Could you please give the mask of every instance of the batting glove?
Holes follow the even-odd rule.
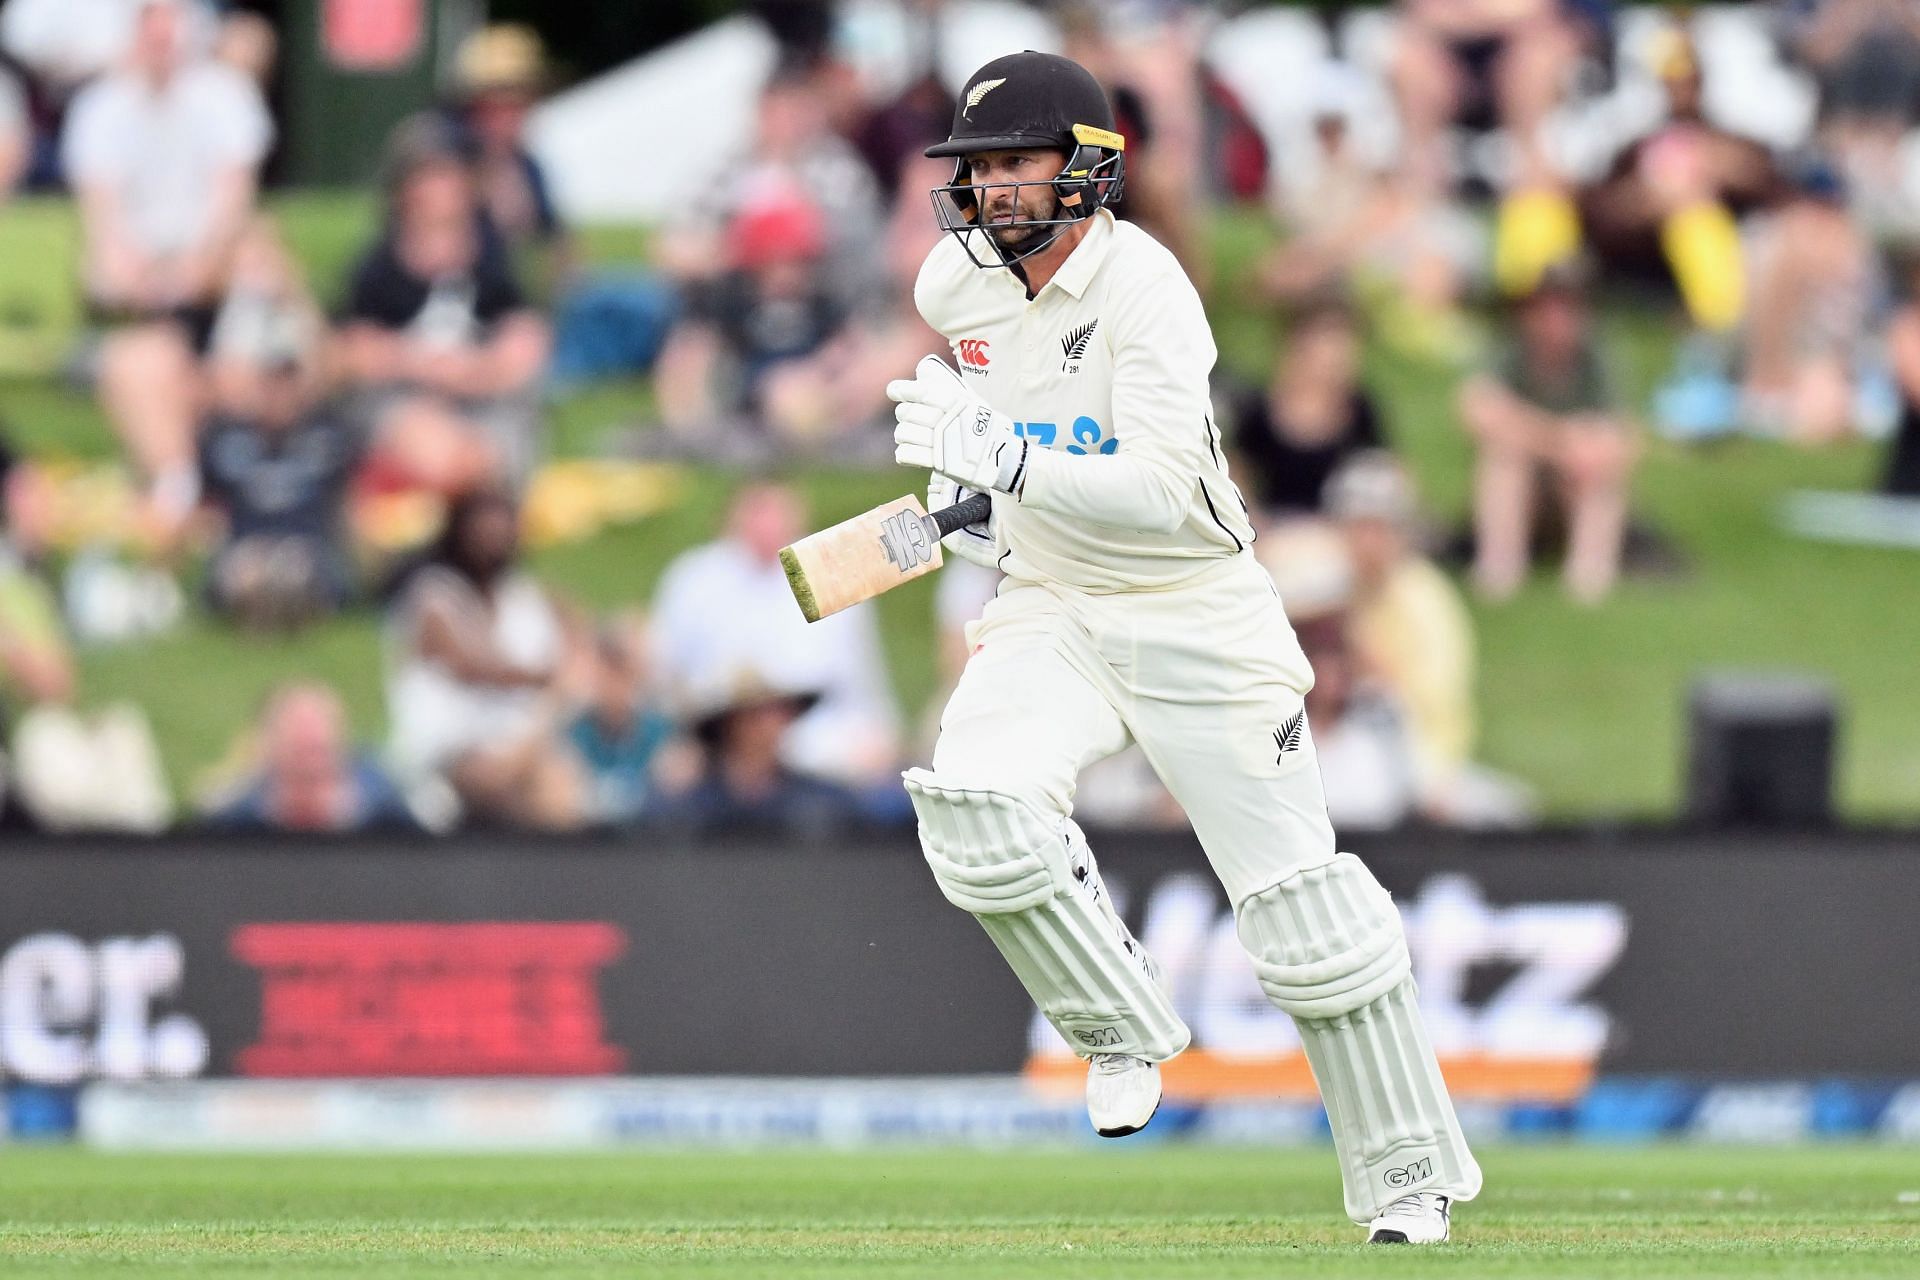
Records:
[[[902,466],[930,468],[972,489],[1016,493],[1025,476],[1027,441],[1015,434],[1011,418],[992,409],[961,381],[960,376],[939,357],[930,355],[918,362],[915,379],[891,381],[885,391],[896,404],[896,461]]]
[[[998,568],[998,558],[996,516],[991,516],[958,529],[941,540],[947,551],[975,564],[991,569]],[[983,491],[965,486],[938,472],[930,474],[925,507],[929,513],[965,500]]]

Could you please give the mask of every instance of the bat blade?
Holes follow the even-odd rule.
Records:
[[[941,567],[940,530],[929,520],[917,496],[907,495],[803,538],[778,553],[790,586],[807,622],[814,622]]]

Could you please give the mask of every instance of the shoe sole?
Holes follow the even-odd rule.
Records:
[[[1398,1230],[1382,1229],[1374,1232],[1369,1239],[1369,1244],[1405,1244],[1409,1243],[1407,1236]]]
[[[1095,1128],[1096,1135],[1105,1138],[1118,1138],[1128,1136],[1141,1131],[1150,1124],[1152,1120],[1157,1114],[1161,1102],[1156,1101],[1155,1108],[1140,1125],[1109,1129]]]

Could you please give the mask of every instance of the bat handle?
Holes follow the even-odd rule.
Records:
[[[961,528],[988,519],[992,512],[991,496],[986,493],[977,493],[960,502],[934,511],[928,517],[941,539]]]

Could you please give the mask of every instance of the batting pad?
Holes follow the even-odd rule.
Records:
[[[1326,1107],[1343,1175],[1345,1206],[1353,1220],[1364,1224],[1394,1199],[1414,1191],[1439,1192],[1461,1200],[1474,1198],[1481,1186],[1481,1172],[1468,1149],[1419,1014],[1403,930],[1389,896],[1357,858],[1343,853],[1330,862],[1298,873],[1239,904],[1237,930],[1272,1003],[1293,1016]]]
[[[988,789],[967,787],[916,767],[902,776],[918,817],[922,850],[946,899],[975,915],[1041,1010],[1077,1054],[1123,1053],[1158,1062],[1171,1058],[1187,1047],[1191,1035],[1152,975],[1152,963],[1112,911],[1083,838],[1075,845],[1078,828],[1061,818],[1051,820],[1025,800]]]

